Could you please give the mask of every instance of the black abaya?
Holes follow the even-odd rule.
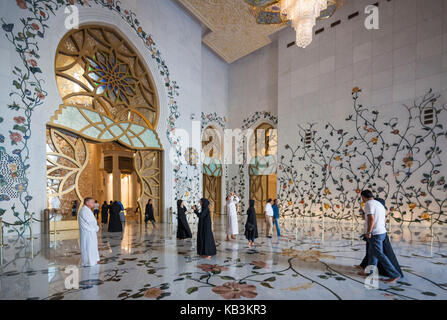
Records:
[[[199,218],[197,240],[197,251],[198,255],[203,256],[212,256],[216,255],[216,248],[213,234],[212,230],[212,226],[209,208],[209,201],[206,199],[202,199],[202,208],[200,214],[197,209],[195,212]]]
[[[109,224],[108,229],[109,232],[121,232],[123,231],[120,217],[121,207],[116,201],[111,207],[110,212]]]
[[[255,207],[254,208],[255,203],[254,200],[250,200],[249,204],[251,205],[247,211],[247,221],[245,227],[245,235],[247,239],[247,240],[251,241],[254,239],[258,238],[258,233],[256,216]]]
[[[153,205],[149,203],[147,203],[145,209],[145,222],[147,223],[148,221],[155,222],[154,214],[153,209]]]
[[[177,238],[180,239],[187,239],[192,238],[192,234],[188,223],[187,220],[185,212],[186,212],[186,208],[184,207],[180,207],[181,203],[183,202],[182,200],[178,200],[177,207],[178,217],[178,221]]]
[[[108,221],[108,215],[109,207],[105,202],[102,206],[101,211],[101,220],[103,224],[106,224]]]

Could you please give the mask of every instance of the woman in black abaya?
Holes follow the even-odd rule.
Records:
[[[147,205],[146,203],[145,214],[145,223],[147,227],[147,222],[150,221],[155,229],[155,220],[153,208],[152,201],[152,199],[149,199]]]
[[[120,217],[121,207],[118,203],[119,202],[114,202],[110,209],[110,213],[108,231],[111,232],[121,232],[123,231]]]
[[[245,235],[247,239],[249,242],[249,247],[253,246],[254,244],[255,239],[258,238],[258,233],[256,217],[255,207],[255,201],[250,199],[249,204],[249,208],[247,211],[247,221],[245,227]]]
[[[187,221],[186,214],[187,210],[183,203],[183,200],[178,200],[177,203],[178,224],[177,235],[177,239],[181,240],[188,239],[192,238],[192,234],[189,225]]]
[[[107,224],[108,220],[108,216],[109,206],[105,200],[104,202],[101,209],[101,221],[103,224]]]
[[[212,226],[209,207],[209,201],[204,198],[200,200],[201,209],[200,213],[194,205],[193,210],[199,218],[197,238],[197,253],[202,257],[200,258],[209,259],[216,254],[216,248],[213,234],[212,230]]]

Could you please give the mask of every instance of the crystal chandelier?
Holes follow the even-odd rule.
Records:
[[[298,47],[305,48],[312,42],[313,34],[313,27],[315,26],[317,18],[320,18],[321,12],[327,9],[327,0],[281,0],[280,5],[281,15],[285,16],[291,23],[296,32],[296,44]]]
[[[313,28],[318,20],[327,19],[331,17],[338,9],[344,5],[345,0],[245,0],[246,3],[249,4],[256,19],[256,24],[269,25],[280,25],[291,24],[296,31],[296,42],[297,46],[304,48],[308,46],[312,41],[313,35]]]

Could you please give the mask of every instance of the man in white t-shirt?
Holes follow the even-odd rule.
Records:
[[[366,224],[367,228],[365,236],[369,244],[368,261],[368,265],[377,267],[379,262],[391,277],[385,282],[394,282],[400,278],[400,274],[392,264],[388,258],[384,253],[383,248],[383,243],[387,235],[386,224],[386,209],[380,202],[374,199],[373,193],[369,190],[364,190],[361,194],[363,202],[365,203],[365,207],[364,211],[366,216]]]
[[[272,238],[273,218],[274,214],[272,206],[272,199],[269,199],[266,205],[265,204],[264,212],[266,224],[266,234],[267,238]]]

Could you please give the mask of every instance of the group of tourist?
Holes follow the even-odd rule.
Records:
[[[388,277],[387,282],[394,282],[401,278],[403,274],[392,248],[386,231],[386,205],[382,199],[374,198],[372,191],[366,190],[360,193],[365,207],[361,211],[365,221],[365,233],[362,238],[366,241],[366,255],[361,264],[356,267],[362,270],[359,275],[368,276],[376,270],[369,270],[368,266],[376,267],[378,274]],[[95,266],[99,260],[96,234],[99,228],[96,222],[94,212],[100,209],[96,201],[91,198],[86,198],[82,209],[79,214],[82,261],[83,266]],[[217,253],[213,232],[210,209],[210,202],[203,197],[200,201],[200,211],[194,204],[191,208],[199,219],[197,233],[197,253],[201,258],[209,259]],[[108,232],[122,232],[122,220],[119,215],[125,212],[121,202],[116,201],[109,204],[104,202],[101,209],[102,223],[106,224],[108,219],[109,224]],[[237,205],[241,200],[235,193],[231,193],[226,199],[227,223],[227,241],[234,240],[239,233],[238,228]],[[279,225],[279,201],[269,199],[264,208],[264,213],[266,228],[266,237],[272,238],[273,225],[276,225],[277,235],[281,237]],[[250,247],[254,246],[255,240],[259,236],[258,231],[255,206],[255,200],[250,200],[244,234]],[[177,239],[184,240],[192,238],[192,233],[187,220],[188,211],[183,200],[177,200],[177,206],[178,222]],[[152,200],[148,200],[145,210],[145,225],[149,220],[155,228],[155,221]]]
[[[209,259],[216,254],[216,248],[212,230],[212,226],[208,200],[204,198],[200,200],[201,209],[200,213],[196,206],[192,206],[193,212],[197,215],[199,219],[197,237],[197,252],[203,258]],[[226,200],[227,222],[227,241],[236,240],[236,236],[239,234],[238,225],[237,209],[236,205],[240,202],[240,198],[235,193],[231,193]],[[280,236],[279,219],[279,213],[278,200],[269,199],[265,207],[264,213],[266,222],[266,234],[268,238],[272,238],[272,225],[276,225],[277,231],[277,235]],[[245,236],[248,241],[249,247],[254,246],[255,240],[259,236],[258,232],[255,205],[255,200],[250,200],[247,212],[247,220],[245,226]],[[188,223],[186,214],[188,213],[183,200],[177,200],[178,225],[177,232],[177,239],[184,240],[192,238],[192,234]]]

